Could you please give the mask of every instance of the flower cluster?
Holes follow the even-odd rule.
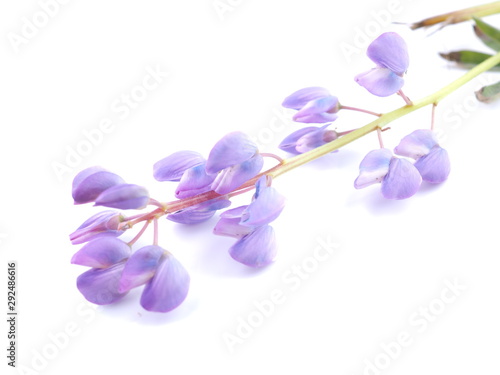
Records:
[[[145,187],[127,183],[119,176],[100,167],[92,167],[81,171],[73,180],[72,193],[75,204],[93,203],[98,206],[122,210],[142,210],[149,207],[149,211],[129,216],[122,212],[113,210],[101,211],[90,217],[69,236],[72,244],[84,244],[72,259],[72,263],[91,268],[77,278],[77,287],[86,299],[101,306],[121,300],[132,288],[143,287],[140,303],[144,309],[157,312],[170,311],[182,303],[188,295],[190,276],[173,254],[158,245],[158,220],[163,216],[176,223],[194,225],[211,219],[218,211],[222,210],[213,230],[214,234],[234,238],[235,242],[229,249],[229,255],[238,262],[250,267],[264,267],[274,262],[277,252],[275,233],[271,223],[278,218],[285,206],[285,199],[272,185],[274,177],[316,158],[337,150],[340,146],[376,130],[379,136],[380,148],[369,152],[360,163],[359,174],[354,183],[356,190],[380,182],[382,195],[389,199],[405,199],[415,194],[423,181],[440,183],[446,180],[450,171],[448,153],[440,146],[432,129],[419,129],[404,137],[393,151],[384,147],[381,139],[382,129],[370,123],[362,128],[343,131],[328,129],[339,117],[340,110],[356,110],[382,119],[383,114],[344,105],[325,88],[316,86],[300,89],[283,100],[283,106],[296,111],[292,118],[298,123],[307,123],[306,127],[296,130],[282,141],[278,148],[294,156],[285,160],[276,155],[260,153],[255,143],[244,133],[237,131],[225,135],[213,147],[206,158],[198,152],[187,150],[175,152],[153,164],[153,177],[159,182],[177,182],[174,201],[164,203],[152,198]],[[406,43],[397,33],[384,33],[368,47],[367,55],[377,66],[355,77],[355,81],[377,96],[400,95],[405,101],[407,109],[413,104],[401,91],[409,61]],[[253,190],[250,203],[230,209],[233,197]],[[135,246],[151,222],[155,225],[152,244]],[[119,238],[142,222],[143,226],[133,238],[127,241]],[[263,171],[265,156],[275,158],[279,164]]]

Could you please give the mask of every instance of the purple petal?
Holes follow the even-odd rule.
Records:
[[[264,163],[263,158],[260,154],[255,154],[253,157],[246,161],[225,169],[218,174],[211,186],[212,190],[222,195],[229,193],[243,184],[250,179],[256,176],[262,168]]]
[[[378,96],[383,97],[391,95],[399,91],[404,84],[404,79],[397,75],[387,68],[374,68],[369,71],[360,74],[355,77],[355,81],[366,89],[372,94]]]
[[[228,134],[218,141],[212,149],[206,163],[206,172],[209,174],[214,174],[228,167],[242,163],[246,161],[256,154],[258,150],[257,147],[250,139],[247,135],[241,132],[233,132]]]
[[[241,219],[241,224],[246,226],[253,227],[261,226],[269,223],[275,220],[281,213],[285,205],[285,198],[272,187],[266,187],[261,189],[257,197],[246,209],[242,214]]]
[[[446,150],[436,145],[428,154],[420,158],[416,161],[414,165],[417,169],[422,177],[423,180],[432,183],[439,183],[443,182],[447,179],[450,172],[450,162],[448,154]]]
[[[297,152],[304,153],[314,149],[332,141],[336,139],[338,135],[335,131],[325,129],[330,124],[328,124],[312,132],[308,133],[299,139],[297,140],[296,147]]]
[[[158,246],[154,245],[150,245],[141,248],[132,254],[126,263],[121,276],[118,290],[121,292],[126,292],[149,281],[155,273],[158,267],[161,258],[165,251],[165,250]]]
[[[205,162],[205,159],[199,153],[192,151],[178,151],[155,163],[153,167],[153,175],[156,180],[161,181],[179,181],[186,170],[201,164]]]
[[[327,89],[320,87],[307,87],[309,88],[304,88],[297,91],[285,98],[282,104],[283,107],[288,108],[299,110],[309,102],[313,100],[318,99],[324,97],[331,96]]]
[[[329,97],[320,98],[309,102],[293,116],[293,120],[298,122],[309,123],[321,123],[330,122],[334,121],[338,116],[334,114],[339,111],[339,103],[337,98],[333,96],[327,96]]]
[[[121,262],[130,256],[131,250],[130,246],[126,243],[114,237],[101,237],[103,238],[98,238],[89,242],[81,248],[78,252],[74,254],[71,260],[71,263],[96,268],[107,268],[114,264]]]
[[[412,158],[416,160],[423,156],[428,154],[432,148],[438,144],[437,140],[433,131],[426,129],[419,129],[406,136],[401,140],[399,144],[394,150],[397,155],[405,156]]]
[[[241,206],[224,211],[220,216],[222,218],[236,218],[240,219],[242,214],[248,206],[249,205],[245,205]]]
[[[378,65],[389,69],[393,72],[400,76],[404,74],[408,68],[409,64],[409,59],[407,46],[403,38],[398,34],[394,32],[386,32],[381,35],[370,44],[367,50],[368,57]]]
[[[373,150],[368,153],[361,162],[359,167],[360,173],[354,183],[354,188],[359,189],[364,188],[372,184],[377,183],[382,181],[389,171],[390,162],[393,156],[391,151],[385,147],[381,149]]]
[[[240,238],[248,234],[253,231],[253,228],[246,226],[240,224],[242,213],[247,209],[248,205],[237,207],[226,211],[221,214],[218,222],[213,229],[213,233],[216,235],[227,236],[236,238]]]
[[[149,311],[160,312],[168,312],[180,305],[185,299],[189,291],[190,279],[189,275],[180,262],[173,256],[169,252],[163,256],[159,266],[154,276],[146,285],[142,294],[140,302],[143,308]]]
[[[268,265],[275,259],[277,252],[274,230],[271,226],[267,225],[257,228],[249,234],[240,239],[229,249],[229,253],[234,260],[251,267],[262,267]]]
[[[114,186],[102,192],[95,201],[95,206],[104,206],[122,209],[141,209],[147,206],[150,199],[148,191],[144,187],[132,184],[124,184],[122,185]]]
[[[296,149],[297,141],[308,133],[317,131],[320,128],[311,126],[309,127],[302,128],[290,134],[282,141],[278,147],[282,150],[294,154],[301,154]]]
[[[91,302],[98,305],[105,305],[113,303],[121,299],[126,293],[122,293],[118,291],[120,277],[126,262],[120,262],[108,268],[93,268],[80,275],[77,279],[77,287],[86,299]]]
[[[194,196],[205,192],[211,190],[211,185],[217,175],[212,174],[210,175],[206,173],[205,168],[205,162],[199,165],[188,169],[184,173],[175,192],[175,196],[180,199]]]
[[[88,219],[74,232],[70,234],[70,239],[73,244],[79,244],[98,238],[108,236],[117,237],[124,233],[124,230],[118,230],[118,226],[124,220],[124,216],[117,212],[111,210],[107,210],[98,213],[92,216]]]
[[[72,194],[75,204],[80,204],[92,202],[105,190],[113,186],[126,183],[120,176],[107,171],[100,167],[90,167],[78,173],[75,177],[72,184]]]
[[[171,214],[167,215],[167,219],[181,224],[197,224],[207,220],[214,216],[216,211],[230,206],[231,202],[229,200],[225,199],[216,198]]]
[[[385,177],[382,182],[381,189],[383,196],[388,199],[405,199],[414,195],[418,190],[422,181],[420,174],[413,164],[407,160],[394,157],[391,161],[388,174]]]

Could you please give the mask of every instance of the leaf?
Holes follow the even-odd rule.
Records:
[[[500,82],[497,82],[497,83],[490,85],[482,87],[481,89],[475,92],[476,96],[477,99],[482,102],[486,103],[490,103],[498,99],[500,99]]]
[[[454,51],[447,53],[440,53],[440,56],[449,61],[455,62],[461,67],[465,68],[469,68],[473,67],[491,57],[492,55],[474,51],[468,50],[461,50],[459,51]],[[500,64],[498,64],[491,70],[500,70]]]
[[[474,18],[475,23],[474,27],[474,31],[476,35],[484,44],[496,51],[500,51],[500,31],[494,27],[484,22],[478,18]]]

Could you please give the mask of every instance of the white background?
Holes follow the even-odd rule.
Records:
[[[128,182],[147,186],[156,200],[172,200],[174,186],[152,179],[152,163],[179,149],[193,149],[207,155],[212,145],[228,131],[241,130],[257,138],[262,151],[274,152],[281,139],[300,126],[284,119],[279,105],[284,97],[303,86],[325,86],[345,104],[385,112],[403,105],[400,97],[374,98],[352,80],[355,75],[373,67],[364,53],[366,34],[397,30],[408,42],[411,60],[404,90],[412,99],[423,97],[464,73],[438,57],[437,52],[470,47],[487,51],[472,35],[470,24],[452,26],[430,36],[431,30],[411,31],[404,25],[388,25],[386,21],[409,22],[456,8],[473,5],[473,1],[455,1],[452,5],[429,0],[373,1],[220,1],[231,9],[219,15],[211,0],[175,1],[70,1],[59,6],[34,35],[15,48],[12,34],[22,35],[25,20],[43,23],[42,1],[3,2],[0,7],[1,47],[0,72],[1,263],[2,311],[7,309],[7,260],[18,262],[17,370],[7,367],[7,324],[2,324],[0,366],[11,374],[200,373],[235,374],[307,373],[316,374],[465,374],[498,372],[499,335],[498,210],[498,105],[477,105],[472,92],[498,76],[473,81],[438,105],[436,120],[442,146],[449,151],[453,167],[449,180],[440,186],[423,185],[415,197],[404,201],[384,201],[377,185],[357,192],[353,187],[361,157],[378,146],[375,134],[277,179],[273,186],[288,198],[286,208],[274,225],[280,246],[278,261],[263,271],[250,270],[232,260],[226,252],[234,240],[210,234],[217,219],[188,228],[161,219],[160,244],[171,251],[191,273],[191,290],[183,305],[168,315],[145,312],[139,305],[139,289],[114,306],[92,308],[76,289],[75,279],[85,268],[69,264],[78,246],[71,246],[67,236],[98,208],[72,205],[71,180],[80,169],[98,164],[122,176]],[[116,112],[112,104],[138,87],[148,74],[148,67],[168,74],[130,113]],[[412,130],[430,126],[430,107],[395,122],[383,138],[390,149]],[[86,142],[84,131],[90,132],[109,118],[112,130],[61,175],[54,172],[54,165],[67,163],[68,154]],[[343,130],[361,126],[372,119],[364,114],[343,113],[333,127]],[[272,293],[282,293],[280,302],[263,319],[254,303],[269,299]],[[257,326],[235,345],[227,345],[225,336],[242,334],[242,320]],[[321,262],[313,259],[320,242],[335,243],[335,250]],[[137,245],[148,245],[153,235],[149,230]],[[291,275],[295,267],[305,267],[301,277]],[[239,198],[234,205],[248,203],[250,195]],[[347,55],[340,46],[360,48]],[[462,289],[450,291],[450,283],[458,283]],[[405,347],[394,344],[403,334]],[[392,349],[392,358],[385,354],[384,346]],[[431,309],[426,318],[421,309]]]

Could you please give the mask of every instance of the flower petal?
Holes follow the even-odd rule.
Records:
[[[428,129],[419,129],[406,136],[401,140],[399,144],[394,150],[397,155],[405,156],[412,158],[416,160],[425,155],[427,155],[434,146],[438,145],[438,142],[435,136],[434,132]]]
[[[326,129],[329,124],[322,126],[315,131],[310,132],[305,135],[297,140],[296,147],[297,152],[304,153],[314,149],[336,139],[338,135],[335,131]]]
[[[92,216],[88,219],[70,235],[71,244],[80,244],[101,237],[108,236],[117,237],[124,233],[124,230],[118,230],[119,224],[124,220],[124,216],[118,212],[110,210],[106,210],[98,213]]]
[[[132,254],[125,264],[119,283],[119,292],[126,292],[136,287],[144,284],[152,278],[156,271],[161,258],[164,254],[165,250],[158,246],[154,245],[150,245],[141,248]]]
[[[405,199],[414,195],[418,190],[422,181],[420,174],[413,164],[407,160],[393,157],[390,163],[389,171],[382,182],[381,191],[383,196],[388,199]]]
[[[265,225],[257,228],[249,234],[240,239],[229,249],[229,253],[234,260],[251,267],[262,267],[272,263],[276,256],[277,252],[274,229],[270,225]]]
[[[400,76],[404,74],[408,68],[409,64],[409,57],[406,43],[400,35],[394,32],[387,32],[382,34],[369,45],[367,52],[368,57],[378,65],[388,69]]]
[[[414,165],[417,169],[422,177],[423,180],[432,183],[439,183],[443,182],[447,179],[450,172],[450,162],[448,154],[446,150],[438,146],[436,146],[426,155],[420,158],[416,161]]]
[[[231,203],[232,202],[226,199],[217,198],[202,203],[168,215],[166,219],[182,224],[197,224],[207,220],[214,216],[216,211],[230,206]]]
[[[385,147],[381,149],[373,150],[368,153],[361,162],[359,167],[360,173],[354,183],[354,188],[359,189],[364,188],[372,184],[381,182],[388,172],[391,160],[393,156],[391,151]]]
[[[107,268],[128,258],[131,253],[131,249],[128,244],[114,237],[102,237],[93,240],[84,245],[78,252],[74,254],[71,260],[71,263],[96,268]]]
[[[299,90],[293,93],[284,99],[282,106],[288,108],[299,110],[309,102],[313,100],[318,99],[324,97],[331,96],[327,89],[320,87],[308,87]]]
[[[243,225],[239,224],[241,219],[239,217],[235,218],[225,218],[221,217],[213,229],[213,233],[216,235],[227,236],[229,237],[240,238],[248,234],[253,231],[253,228],[248,226]]]
[[[206,172],[209,174],[214,174],[228,167],[242,163],[246,161],[256,154],[258,150],[257,147],[246,134],[237,131],[228,134],[218,141],[212,149],[206,163]]]
[[[296,149],[296,145],[297,141],[308,133],[317,131],[320,128],[311,126],[309,127],[305,127],[298,130],[290,134],[282,141],[278,147],[282,150],[294,154],[301,154]]]
[[[371,94],[382,97],[391,95],[399,91],[404,84],[404,79],[397,75],[387,68],[382,68],[378,67],[366,72],[360,74],[355,77],[356,82],[367,89]]]
[[[265,187],[259,189],[259,193],[256,199],[242,212],[240,224],[250,227],[256,227],[268,224],[276,219],[281,213],[285,205],[285,198],[280,194],[274,188],[265,186]]]
[[[93,268],[80,275],[77,279],[77,287],[86,299],[91,302],[98,305],[105,305],[113,303],[121,299],[126,293],[122,293],[118,291],[120,277],[126,262],[120,262],[108,268]]]
[[[179,181],[186,170],[201,164],[205,162],[205,159],[197,152],[184,150],[186,151],[178,151],[155,163],[153,167],[153,175],[156,180],[161,181]]]
[[[113,186],[126,183],[120,176],[119,176],[100,167],[90,167],[79,172],[75,177],[72,184],[72,194],[75,204],[80,204],[92,202],[105,190]]]
[[[313,123],[320,122],[321,123],[334,121],[338,116],[334,114],[339,111],[339,103],[337,98],[333,96],[329,96],[325,97],[310,101],[293,116],[293,120],[299,122],[309,123]]]
[[[258,174],[264,165],[263,157],[259,154],[256,154],[248,160],[241,163],[225,169],[218,174],[211,186],[212,190],[222,195],[227,194]]]
[[[190,280],[190,276],[180,262],[173,256],[169,252],[163,255],[156,272],[152,279],[147,283],[142,294],[140,302],[143,308],[149,311],[160,312],[168,312],[180,305],[185,299],[189,290]]]
[[[210,190],[211,190],[211,185],[217,175],[212,174],[210,175],[206,173],[205,168],[205,163],[200,164],[200,165],[187,169],[182,176],[176,190],[175,195],[176,197],[181,199],[194,196]]]
[[[130,184],[122,184],[110,188],[104,191],[96,198],[95,203],[96,206],[103,206],[122,209],[141,209],[147,206],[150,199],[147,189],[141,186]]]

